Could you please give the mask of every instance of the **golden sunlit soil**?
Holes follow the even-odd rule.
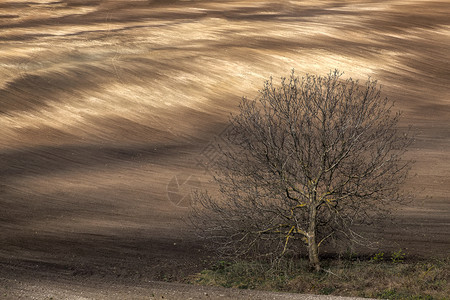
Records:
[[[374,227],[366,231],[379,234],[381,249],[404,249],[407,254],[427,256],[448,255],[450,247],[450,36],[450,3],[446,1],[231,1],[164,1],[88,0],[36,1],[7,0],[0,3],[0,231],[0,276],[21,276],[27,274],[59,274],[63,276],[128,278],[132,280],[155,279],[176,279],[201,268],[201,259],[207,254],[184,221],[188,211],[186,204],[190,186],[197,186],[197,181],[187,179],[207,177],[197,160],[208,157],[208,143],[224,129],[230,112],[235,111],[242,96],[254,97],[266,78],[286,76],[293,67],[298,74],[311,73],[323,75],[336,68],[345,72],[344,76],[364,80],[371,77],[379,80],[385,95],[396,101],[396,107],[404,112],[402,126],[413,125],[417,140],[407,156],[416,161],[407,187],[416,193],[413,203],[398,212],[398,224],[379,231]]]

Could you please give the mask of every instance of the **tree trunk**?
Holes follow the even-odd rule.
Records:
[[[320,266],[319,257],[318,246],[316,241],[315,232],[309,233],[308,243],[309,261],[311,265],[315,270],[316,271],[320,271]]]
[[[318,246],[316,238],[316,224],[317,210],[315,205],[313,201],[309,210],[309,217],[308,240],[308,251],[309,261],[311,265],[315,270],[315,271],[319,271],[320,269],[319,255]]]

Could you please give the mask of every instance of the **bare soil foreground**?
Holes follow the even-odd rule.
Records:
[[[16,282],[0,279],[0,284],[7,287],[2,290],[2,296],[6,298],[23,299],[72,299],[74,300],[87,299],[171,299],[175,300],[180,299],[227,300],[237,299],[258,300],[265,300],[269,299],[278,300],[362,300],[368,298],[345,297],[341,297],[325,295],[312,295],[248,290],[213,287],[188,285],[177,283],[153,282],[135,282],[132,284],[120,284],[116,282],[110,282],[100,281],[96,282],[75,280],[68,281],[58,280],[59,279],[41,281],[29,280],[25,282]]]
[[[287,76],[293,67],[297,73],[325,74],[335,67],[345,72],[344,76],[365,80],[370,76],[379,80],[386,96],[396,100],[396,108],[404,111],[403,126],[413,125],[418,139],[407,156],[416,160],[408,185],[416,194],[413,202],[396,213],[398,223],[394,226],[365,229],[380,239],[379,248],[385,251],[402,249],[410,256],[448,256],[450,245],[450,1],[287,1],[225,0],[221,1],[99,0],[5,0],[0,5],[0,297],[73,298],[119,298],[150,297],[153,292],[145,283],[151,280],[177,280],[202,269],[209,255],[185,222],[190,187],[205,186],[208,177],[199,159],[215,160],[211,141],[225,128],[227,119],[243,95],[255,97],[265,78]],[[105,289],[119,294],[105,294]]]

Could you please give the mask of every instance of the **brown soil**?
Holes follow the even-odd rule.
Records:
[[[450,55],[450,4],[446,1],[346,1],[236,1],[89,1],[85,0],[37,1],[11,0],[0,3],[0,277],[8,281],[58,277],[70,281],[126,282],[136,284],[150,280],[175,280],[202,269],[210,255],[185,222],[190,187],[205,183],[207,176],[197,160],[215,157],[209,143],[225,128],[229,112],[235,110],[241,96],[254,97],[266,77],[287,75],[292,67],[300,74],[305,72],[324,74],[335,68],[345,71],[345,75],[364,80],[369,76],[379,80],[386,93],[404,113],[403,124],[413,126],[418,138],[408,155],[416,161],[407,187],[415,191],[414,202],[396,213],[398,224],[381,229],[377,226],[365,231],[377,235],[383,250],[403,249],[411,256],[448,256],[450,247]]]

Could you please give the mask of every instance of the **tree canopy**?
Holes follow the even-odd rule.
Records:
[[[312,266],[319,271],[319,248],[329,240],[356,240],[359,236],[353,229],[355,224],[363,224],[389,212],[393,204],[401,202],[403,198],[400,188],[408,173],[409,162],[401,159],[412,138],[398,128],[400,114],[392,111],[393,104],[387,98],[383,98],[377,81],[369,79],[364,85],[352,79],[341,79],[342,73],[336,70],[326,76],[306,75],[300,79],[293,71],[288,78],[282,78],[279,86],[274,85],[272,79],[266,81],[256,101],[243,98],[239,106],[239,113],[231,116],[229,129],[223,138],[225,142],[221,144],[222,157],[217,163],[214,179],[218,187],[218,193],[200,191],[196,193],[193,220],[204,236],[217,242],[221,249],[241,255],[253,253],[279,256],[291,252],[299,252],[305,245]]]

